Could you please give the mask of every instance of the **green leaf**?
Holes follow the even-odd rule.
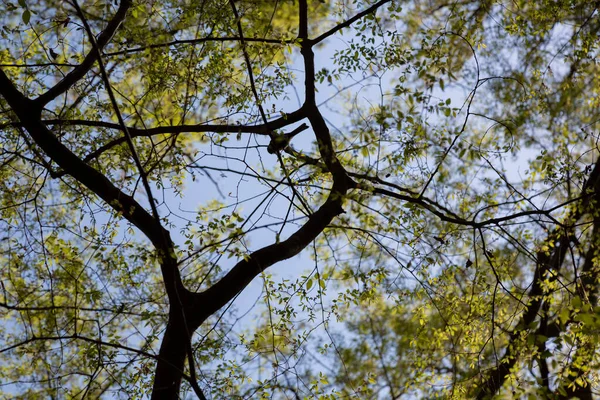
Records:
[[[31,14],[31,13],[27,8],[22,14],[22,20],[24,24],[28,24],[30,20]]]
[[[309,278],[306,283],[306,290],[310,290],[312,288],[313,284],[313,279],[311,278]]]

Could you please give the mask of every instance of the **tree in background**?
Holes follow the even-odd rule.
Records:
[[[226,0],[115,2],[21,0],[3,3],[0,57],[1,141],[0,268],[0,379],[2,396],[10,398],[293,398],[570,398],[591,399],[598,381],[598,282],[600,227],[597,203],[600,190],[598,135],[600,84],[596,59],[600,21],[597,1],[424,1]]]

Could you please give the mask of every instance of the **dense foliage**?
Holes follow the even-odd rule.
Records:
[[[164,1],[2,0],[0,44],[0,395],[4,398],[227,398],[324,399],[479,398],[591,398],[599,389],[600,152],[599,3],[591,1],[416,0],[170,0]]]

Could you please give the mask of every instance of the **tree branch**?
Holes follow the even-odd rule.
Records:
[[[276,263],[290,258],[298,254],[314,240],[329,224],[336,216],[344,212],[342,208],[342,198],[332,192],[325,203],[314,213],[308,219],[304,225],[284,241],[267,246],[254,252],[238,263],[222,278],[208,289],[196,295],[196,300],[190,318],[190,324],[194,327],[199,326],[204,320],[224,306],[239,293],[259,274]]]
[[[161,126],[153,128],[144,129],[132,127],[126,127],[132,138],[139,137],[150,137],[162,134],[197,133],[209,132],[226,133],[251,133],[263,135],[268,135],[269,129],[280,129],[288,125],[298,122],[304,118],[304,111],[301,109],[298,110],[269,122],[268,125],[264,124],[252,125],[229,125],[207,124],[169,126]],[[77,119],[73,120],[64,120],[51,119],[42,121],[46,125],[84,126],[95,127],[112,129],[124,131],[124,128],[120,124],[103,121],[93,121]],[[121,144],[126,143],[126,138],[121,136],[106,143],[83,158],[86,163],[96,158],[106,151]],[[13,122],[0,125],[0,129],[9,126],[23,126],[22,122]]]
[[[352,24],[358,20],[371,13],[375,12],[378,8],[393,0],[381,0],[368,8],[357,14],[351,18],[337,25],[333,28],[312,40],[312,44],[316,44],[333,35],[344,28],[348,27]]]
[[[73,85],[87,74],[97,59],[97,53],[92,49],[86,56],[81,64],[76,67],[70,72],[58,83],[36,99],[34,101],[35,106],[41,108],[54,99],[69,90]],[[128,11],[132,4],[132,0],[122,0],[116,13],[106,27],[98,37],[97,41],[97,45],[100,50],[104,48],[110,41],[122,22],[125,18]]]
[[[116,211],[123,214],[125,218],[144,233],[154,245],[160,248],[164,235],[169,236],[169,232],[163,229],[157,229],[156,221],[133,197],[126,194],[111,183],[104,175],[85,163],[72,152],[63,144],[58,139],[41,121],[41,111],[38,105],[19,92],[4,72],[0,68],[0,92],[36,144],[58,165],[70,175],[97,195]]]
[[[141,52],[146,50],[180,45],[185,44],[191,44],[193,45],[212,41],[215,42],[235,42],[240,41],[240,37],[212,37],[208,37],[195,39],[181,40],[176,40],[168,42],[155,44],[129,49],[107,53],[103,54],[107,57]],[[286,45],[295,43],[295,39],[279,39],[257,38],[244,38],[248,42],[254,42],[270,44]]]
[[[554,277],[556,277],[567,253],[569,244],[571,240],[571,232],[561,228],[557,228],[549,234],[545,242],[556,244],[551,254],[547,254],[543,251],[538,252],[537,261],[537,266],[528,295],[530,302],[524,311],[519,322],[510,335],[509,343],[515,343],[515,347],[510,345],[496,367],[491,370],[488,377],[482,384],[475,398],[482,400],[494,395],[503,385],[511,369],[516,363],[518,359],[518,351],[516,347],[516,341],[520,336],[522,332],[528,330],[530,325],[534,322],[544,301],[544,289],[543,285],[549,271],[555,271]],[[572,230],[577,221],[586,213],[594,211],[590,209],[590,193],[600,193],[600,159],[599,159],[585,184],[582,190],[580,203],[566,219],[569,223],[567,229]]]

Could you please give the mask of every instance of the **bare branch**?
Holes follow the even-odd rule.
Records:
[[[106,57],[142,52],[146,50],[167,47],[176,46],[184,44],[191,44],[193,45],[208,42],[236,42],[240,41],[240,37],[212,37],[208,37],[195,39],[181,40],[176,40],[168,42],[155,44],[129,49],[106,53],[103,55]],[[295,43],[295,39],[279,39],[257,38],[245,38],[246,42],[264,43],[278,45],[286,45]]]
[[[40,108],[67,91],[77,82],[86,75],[91,68],[98,57],[97,52],[92,49],[86,56],[81,64],[68,73],[62,80],[45,93],[34,100],[35,106]],[[108,44],[121,24],[124,20],[128,11],[132,4],[132,0],[122,0],[116,13],[106,27],[98,37],[97,41],[97,47],[101,50]]]
[[[326,32],[320,35],[316,38],[312,40],[312,44],[316,44],[322,41],[338,32],[343,29],[349,26],[358,20],[374,12],[379,8],[393,0],[381,0],[347,20],[342,23],[338,24],[333,28]]]

